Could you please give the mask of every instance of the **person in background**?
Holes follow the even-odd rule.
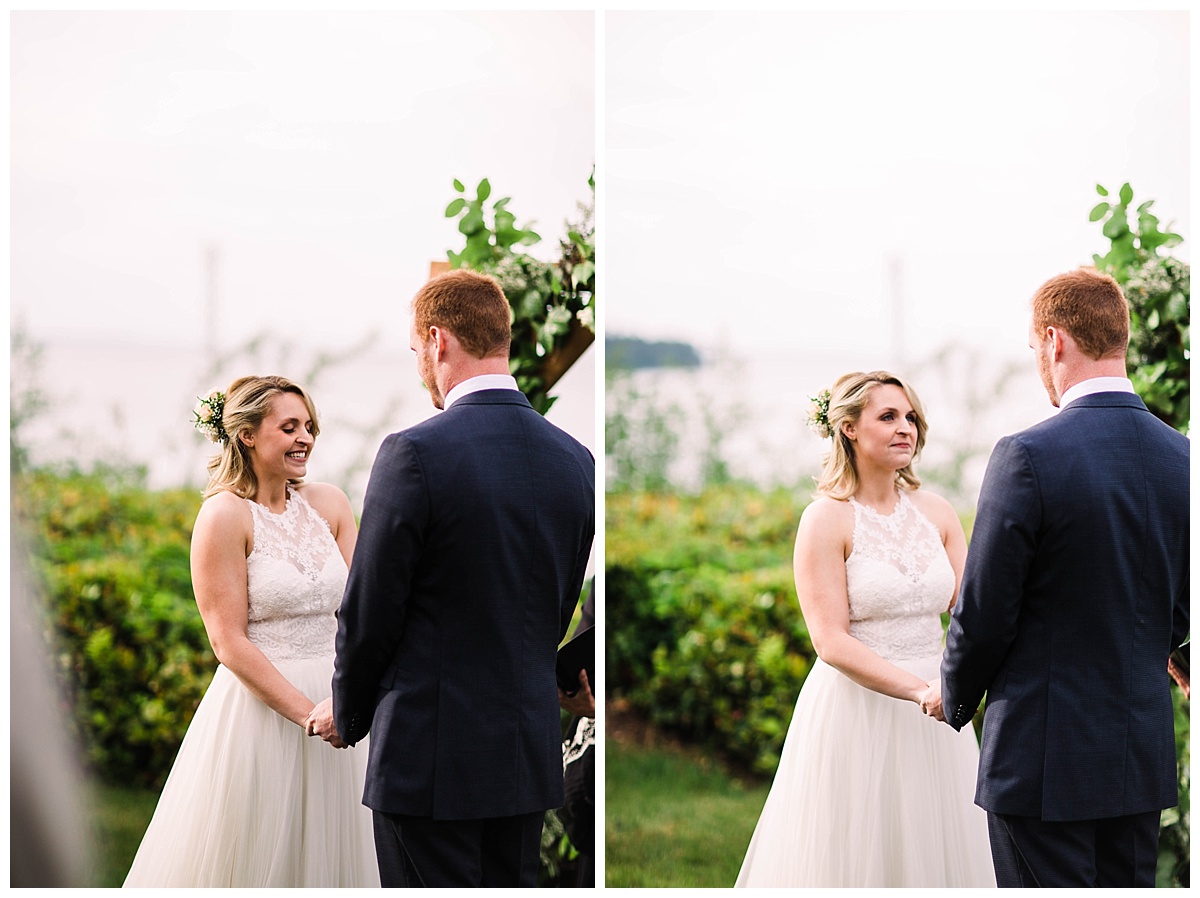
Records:
[[[570,695],[560,687],[558,693],[560,707],[572,715],[564,740],[564,805],[558,812],[573,846],[580,853],[575,887],[590,888],[595,886],[595,783],[594,774],[595,752],[595,699],[586,670],[580,669],[579,673],[580,687]],[[572,639],[594,626],[594,580],[589,586],[580,619]]]

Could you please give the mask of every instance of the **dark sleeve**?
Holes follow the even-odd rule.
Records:
[[[947,722],[959,730],[971,720],[1017,633],[1024,586],[1036,546],[1036,537],[1042,514],[1035,473],[1025,448],[1015,437],[1006,437],[997,444],[989,461],[981,489],[960,594],[952,612],[941,669],[942,695]]]
[[[594,492],[589,489],[586,493],[589,511],[576,557],[569,591],[563,598],[561,605],[561,621],[559,642],[567,633],[585,581],[587,565],[590,558],[595,529]],[[583,621],[589,617],[589,606],[593,584],[589,588],[589,592],[584,601],[584,609],[580,622],[577,626],[576,634],[587,628]]]
[[[369,479],[355,551],[339,615],[334,676],[332,686],[335,723],[343,740],[353,745],[369,732],[382,677],[393,661],[404,630],[406,608],[425,537],[429,513],[429,495],[420,462],[410,441],[402,434],[394,434],[386,439],[378,454]]]

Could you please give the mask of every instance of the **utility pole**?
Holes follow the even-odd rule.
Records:
[[[205,272],[204,325],[204,346],[206,357],[210,360],[216,357],[218,316],[218,284],[217,280],[219,259],[219,249],[215,243],[208,243],[205,248],[204,258]]]

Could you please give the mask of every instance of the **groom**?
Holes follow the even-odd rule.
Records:
[[[1167,671],[1168,657],[1189,630],[1189,440],[1150,414],[1124,374],[1130,313],[1116,281],[1093,269],[1081,269],[1050,279],[1033,297],[1030,345],[1057,416],[997,443],[985,475],[959,599],[953,609],[941,671],[943,712],[955,730],[967,725],[987,691],[976,802],[988,812],[994,864],[999,886],[1154,886],[1160,810],[1177,803],[1173,716]]]
[[[383,886],[536,886],[543,812],[564,802],[560,720],[555,673],[556,652],[578,602],[594,533],[594,461],[588,450],[534,411],[509,374],[510,306],[493,278],[461,269],[432,279],[413,298],[411,343],[419,373],[442,414],[385,439],[370,475],[355,554],[339,618],[333,691],[335,730],[350,745],[371,734],[364,803],[374,810],[377,853]]]

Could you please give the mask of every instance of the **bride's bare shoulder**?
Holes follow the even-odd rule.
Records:
[[[227,490],[222,490],[206,498],[199,509],[193,529],[193,545],[222,544],[227,541],[244,542],[251,538],[253,531],[253,522],[250,507],[246,500]]]
[[[830,531],[841,532],[853,528],[854,515],[850,503],[846,500],[836,499],[826,496],[820,496],[813,500],[803,511],[800,520],[800,531],[821,532]]]

